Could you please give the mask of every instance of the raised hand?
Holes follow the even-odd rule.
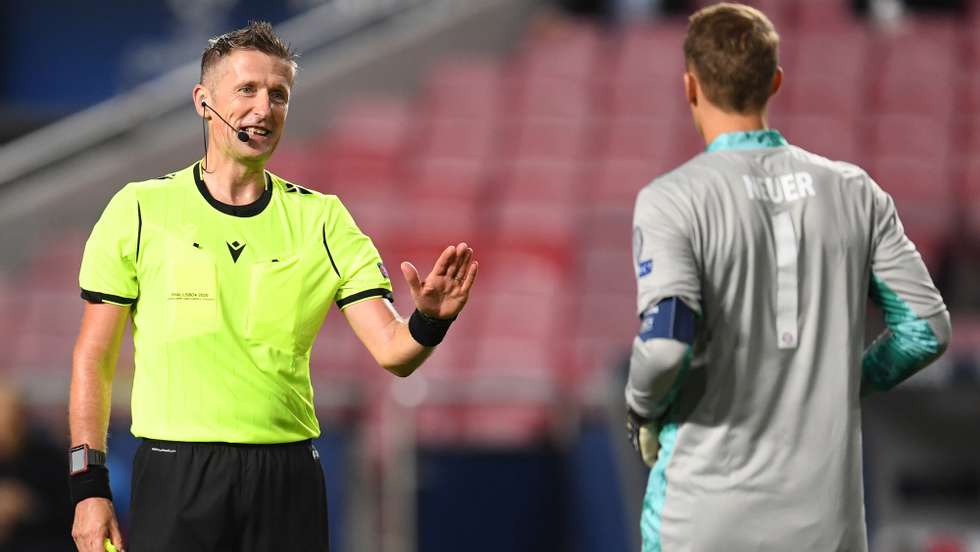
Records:
[[[430,318],[441,319],[451,319],[456,317],[467,302],[470,290],[475,280],[479,264],[473,259],[473,251],[465,242],[454,246],[449,246],[442,252],[429,275],[422,281],[418,271],[410,262],[401,262],[401,270],[410,288],[411,294],[418,310]]]

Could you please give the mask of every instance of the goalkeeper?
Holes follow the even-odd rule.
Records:
[[[744,551],[855,552],[868,550],[863,505],[860,396],[894,387],[942,354],[951,333],[948,312],[912,242],[906,236],[891,197],[858,166],[821,157],[791,145],[766,123],[766,105],[783,81],[777,54],[779,38],[769,20],[757,10],[737,4],[717,4],[692,15],[683,48],[686,64],[684,87],[695,125],[707,144],[705,152],[645,187],[637,198],[634,220],[634,248],[641,327],[634,343],[626,395],[634,442],[652,466],[641,519],[644,552]],[[862,354],[867,297],[882,307],[888,330]]]

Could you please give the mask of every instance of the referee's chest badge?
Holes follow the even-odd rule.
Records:
[[[379,262],[377,265],[383,277],[390,280],[390,277],[388,272],[386,268],[383,263]]]

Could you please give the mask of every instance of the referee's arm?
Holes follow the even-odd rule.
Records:
[[[342,311],[355,333],[372,355],[379,365],[396,375],[406,377],[421,365],[444,336],[450,324],[458,315],[467,301],[478,270],[478,263],[473,260],[473,250],[463,243],[445,248],[431,272],[423,281],[414,265],[407,262],[402,263],[401,268],[415,303],[416,310],[409,319],[402,318],[388,301],[379,298],[352,304]]]
[[[110,407],[112,382],[121,342],[130,310],[129,306],[122,306],[106,303],[85,303],[81,326],[72,356],[72,373],[69,404],[69,423],[72,446],[87,444],[92,448],[105,451],[107,430]],[[72,536],[81,552],[103,550],[103,539],[109,536],[118,547],[122,546],[122,538],[110,499],[92,497],[81,501],[76,507]]]

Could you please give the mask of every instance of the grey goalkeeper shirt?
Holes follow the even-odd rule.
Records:
[[[663,413],[658,462],[651,471],[641,526],[645,551],[681,552],[816,551],[867,551],[861,464],[860,397],[863,385],[886,390],[923,364],[903,365],[903,345],[935,352],[939,348],[934,330],[925,320],[945,313],[945,306],[912,242],[906,237],[891,198],[863,170],[851,164],[832,161],[790,145],[774,130],[722,134],[707,150],[679,168],[653,181],[639,193],[635,211],[634,247],[640,316],[670,296],[683,300],[699,317],[691,356],[671,390],[649,409]],[[903,341],[886,340],[862,359],[868,295],[883,305],[889,327],[904,327]]]

